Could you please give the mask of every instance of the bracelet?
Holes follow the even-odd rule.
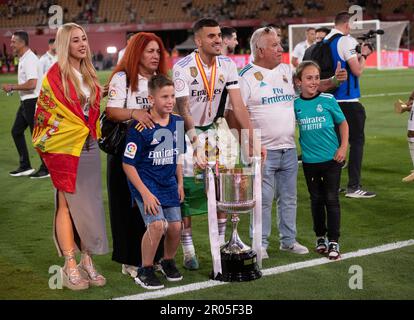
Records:
[[[341,82],[337,79],[335,75],[334,76],[330,78],[330,79],[335,86],[338,87],[340,86]]]

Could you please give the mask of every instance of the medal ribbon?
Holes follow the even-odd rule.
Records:
[[[211,74],[210,81],[208,81],[205,71],[198,53],[197,51],[195,54],[195,60],[203,81],[205,89],[206,89],[209,101],[210,102],[209,107],[209,117],[211,117],[212,111],[212,103],[214,91],[215,82],[216,78],[216,58],[214,58],[214,62],[213,62]]]

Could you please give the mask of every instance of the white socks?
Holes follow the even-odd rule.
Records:
[[[185,228],[187,229],[183,229],[181,235],[181,242],[184,256],[194,256],[195,254],[195,249],[193,243],[192,236],[192,232],[191,228]]]
[[[411,157],[413,164],[413,169],[414,167],[414,138],[408,138],[409,149]]]

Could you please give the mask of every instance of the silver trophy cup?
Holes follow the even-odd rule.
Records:
[[[255,202],[253,193],[254,177],[252,170],[249,168],[242,168],[238,169],[229,169],[221,170],[216,178],[216,192],[217,210],[232,215],[232,234],[230,240],[221,247],[222,276],[220,280],[228,282],[233,281],[248,281],[260,278],[262,276],[256,261],[256,253],[248,246],[241,241],[237,231],[237,226],[239,222],[239,214],[248,213],[254,208]]]

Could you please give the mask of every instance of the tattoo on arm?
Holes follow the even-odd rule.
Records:
[[[194,143],[197,141],[197,137],[195,133],[194,123],[190,109],[189,97],[187,95],[186,97],[182,97],[176,98],[176,106],[175,108],[179,115],[183,117],[184,121],[184,126],[187,134],[190,139],[191,142]]]

